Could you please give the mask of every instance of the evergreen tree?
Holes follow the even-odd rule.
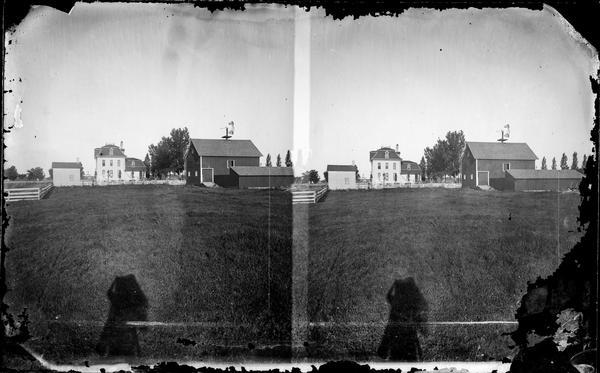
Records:
[[[292,163],[290,150],[288,150],[286,154],[285,161],[286,168],[287,167],[293,167],[293,163]]]
[[[424,155],[423,155],[419,164],[419,165],[421,169],[421,180],[424,181],[426,180],[427,166]]]
[[[271,157],[270,154],[267,154],[266,161],[266,166],[268,167],[272,167]]]
[[[578,167],[578,157],[577,152],[575,152],[573,153],[571,169],[576,170]]]
[[[277,156],[276,162],[276,166],[278,167],[281,167],[281,157],[279,153]]]
[[[587,158],[587,156],[588,155],[584,154],[582,159],[581,170],[585,170],[586,168]]]
[[[547,164],[546,157],[543,157],[542,160],[541,165],[541,169],[543,170],[547,170]]]
[[[568,164],[568,160],[566,155],[567,154],[563,153],[561,159],[560,167],[564,170],[569,168]]]
[[[554,156],[552,160],[552,164],[551,168],[552,170],[556,170],[557,168],[557,166],[555,157]]]

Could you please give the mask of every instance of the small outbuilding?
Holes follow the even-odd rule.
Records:
[[[327,178],[328,188],[332,190],[341,189],[357,189],[356,179],[357,169],[355,165],[327,165]]]
[[[294,181],[293,167],[270,167],[248,166],[232,166],[229,168],[230,174],[230,179],[233,183],[232,187],[243,188],[275,188],[288,187],[292,185]]]
[[[52,180],[54,186],[81,186],[81,176],[82,164],[79,162],[52,162]]]
[[[563,191],[571,189],[577,189],[584,175],[575,170],[568,169],[562,170],[542,170],[514,169],[506,171],[506,190],[517,191]]]

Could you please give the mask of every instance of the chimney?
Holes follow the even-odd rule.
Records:
[[[397,154],[398,152],[399,154],[399,144],[396,144],[395,150]]]
[[[121,151],[124,151],[123,145],[123,141],[120,142],[120,147]]]

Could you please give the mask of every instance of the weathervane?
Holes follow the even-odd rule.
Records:
[[[496,141],[503,143],[508,140],[510,133],[510,128],[509,124],[506,124],[501,131],[501,138]]]
[[[234,122],[232,121],[230,121],[226,127],[223,128],[226,130],[226,135],[221,137],[228,141],[232,136],[234,133]]]

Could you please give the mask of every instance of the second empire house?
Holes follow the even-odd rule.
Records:
[[[138,181],[146,178],[146,168],[142,160],[135,158],[127,157],[124,152],[123,143],[122,141],[119,146],[112,144],[108,144],[99,148],[94,149],[94,154],[96,166],[95,171],[95,179],[98,184],[104,184],[114,182]]]

